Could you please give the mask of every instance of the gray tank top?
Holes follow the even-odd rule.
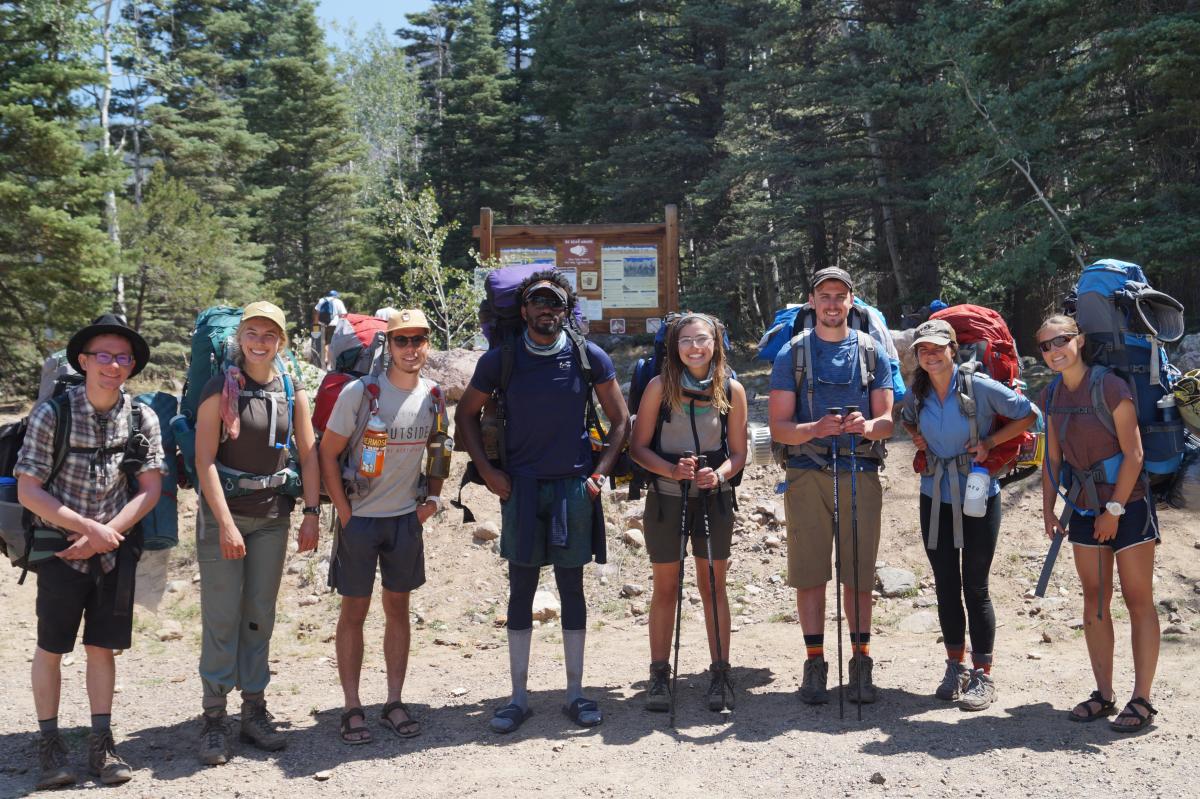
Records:
[[[689,450],[699,453],[715,451],[721,447],[721,425],[720,416],[709,404],[697,402],[695,406],[695,435],[692,428],[691,401],[685,397],[680,411],[670,413],[661,428],[659,452],[670,456],[667,460],[674,461],[678,455]],[[650,490],[655,490],[664,495],[680,496],[682,492],[678,481],[659,476],[650,483]],[[708,463],[708,467],[717,468],[720,463]],[[733,488],[726,484],[721,490],[729,491]],[[698,449],[696,444],[697,436],[699,441]]]

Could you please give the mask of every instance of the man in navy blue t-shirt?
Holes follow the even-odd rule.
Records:
[[[845,608],[848,612],[852,653],[847,696],[856,703],[876,701],[869,647],[874,569],[880,539],[882,442],[893,434],[890,358],[868,333],[851,329],[848,323],[854,289],[849,273],[832,266],[814,274],[809,301],[815,313],[815,325],[782,347],[774,361],[769,386],[769,417],[772,440],[788,446],[785,504],[788,532],[788,584],[797,589],[797,607],[808,654],[799,698],[810,704],[828,702],[827,665],[824,659],[824,619],[826,587],[832,576],[830,558],[833,548],[833,440],[837,442],[840,556]],[[858,580],[853,578],[854,546],[851,513],[851,436],[857,437]],[[830,413],[828,409],[842,409],[853,406],[862,410],[848,413]],[[805,370],[798,375],[797,358]],[[859,588],[855,604],[854,582]]]
[[[569,282],[557,271],[549,270],[531,275],[518,289],[525,329],[515,337],[508,386],[501,386],[502,350],[496,347],[482,356],[455,413],[457,435],[490,491],[501,499],[501,555],[509,561],[510,592],[507,625],[513,694],[510,703],[495,712],[489,726],[498,733],[515,731],[530,714],[526,686],[532,629],[532,605],[542,565],[553,565],[562,608],[562,630],[567,682],[566,714],[579,726],[592,727],[603,720],[596,702],[582,696],[582,679],[586,623],[586,606],[581,573],[587,561],[605,561],[604,522],[598,496],[629,434],[629,416],[610,357],[595,344],[581,340],[590,366],[592,385],[588,385],[577,344],[563,327],[577,300]],[[505,411],[503,469],[488,461],[482,438],[480,413],[490,398],[500,393]],[[585,412],[592,387],[611,426],[603,456],[593,469]]]

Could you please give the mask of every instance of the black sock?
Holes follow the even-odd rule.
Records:
[[[92,731],[97,733],[102,732],[109,731],[111,723],[111,714],[91,714],[91,725]]]
[[[58,733],[58,721],[57,716],[43,720],[38,720],[39,731],[44,735],[50,735]]]
[[[823,659],[823,652],[824,634],[820,633],[813,635],[805,635],[803,636],[806,647],[806,654],[809,659]]]
[[[852,650],[855,655],[860,654],[865,656],[869,656],[870,639],[871,634],[867,632],[858,633],[852,632],[849,635],[852,646]]]

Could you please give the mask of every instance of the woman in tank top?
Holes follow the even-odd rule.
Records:
[[[630,443],[631,457],[650,474],[643,524],[653,572],[653,590],[649,615],[651,659],[647,709],[657,711],[669,710],[671,686],[669,656],[681,569],[683,536],[682,497],[686,480],[688,494],[686,522],[696,566],[696,580],[703,605],[711,659],[707,706],[716,712],[732,705],[732,683],[729,678],[730,618],[725,584],[734,522],[733,485],[745,465],[747,453],[747,398],[742,384],[730,378],[722,328],[717,320],[702,314],[685,314],[669,326],[661,374],[648,383],[640,403]],[[715,599],[710,585],[708,557],[710,550],[716,583]],[[713,617],[719,619],[719,648]],[[707,464],[700,468],[698,456],[705,455]],[[697,453],[691,458],[681,457],[684,452]]]
[[[308,399],[298,386],[288,398],[289,379],[278,370],[279,356],[287,345],[285,314],[270,302],[255,302],[245,307],[237,332],[234,365],[214,378],[203,388],[196,424],[196,461],[200,498],[196,544],[201,580],[202,643],[200,665],[204,727],[198,756],[205,765],[225,764],[230,756],[225,697],[236,687],[242,692],[240,739],[270,752],[287,746],[267,712],[264,693],[270,678],[268,656],[292,513],[297,500],[296,473],[287,471],[292,442],[298,455],[305,513],[298,534],[298,551],[315,550],[318,535],[319,471]],[[289,476],[285,485],[274,485]]]
[[[1043,475],[1043,511],[1047,537],[1065,534],[1053,508],[1060,494],[1066,497],[1067,530],[1084,596],[1084,633],[1097,687],[1069,716],[1072,721],[1089,722],[1112,714],[1117,707],[1113,683],[1114,631],[1110,610],[1115,563],[1130,621],[1135,679],[1131,698],[1110,726],[1117,732],[1135,732],[1152,723],[1156,713],[1149,700],[1159,652],[1159,623],[1153,595],[1153,568],[1158,532],[1153,503],[1143,471],[1143,449],[1130,386],[1114,373],[1101,371],[1084,360],[1084,337],[1073,318],[1057,315],[1047,319],[1036,334],[1043,361],[1058,375],[1040,398],[1046,417],[1047,460]],[[1113,426],[1104,423],[1097,401],[1104,403]]]

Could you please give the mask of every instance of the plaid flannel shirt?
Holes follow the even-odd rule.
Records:
[[[122,390],[120,401],[106,414],[98,413],[87,399],[85,385],[69,389],[68,394],[72,416],[69,447],[97,452],[69,451],[60,472],[46,490],[63,504],[86,518],[102,523],[110,522],[131,499],[125,476],[119,469],[132,420],[132,399]],[[55,410],[48,400],[36,406],[29,416],[27,433],[13,475],[25,474],[44,483],[49,476],[53,460],[55,425]],[[166,472],[158,418],[148,406],[142,413],[142,428],[150,441],[150,449],[145,464],[139,473],[154,469]],[[116,566],[116,550],[100,555],[103,572],[109,572]],[[73,569],[86,573],[89,569],[89,560],[63,560]],[[68,533],[35,515],[35,525]]]

